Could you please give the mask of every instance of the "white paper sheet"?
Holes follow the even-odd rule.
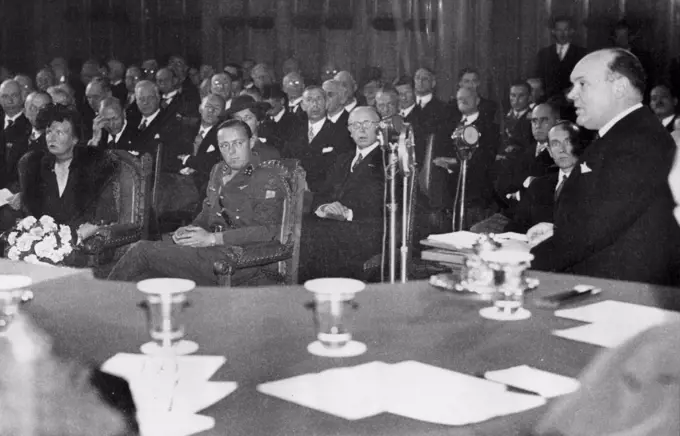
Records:
[[[202,432],[211,429],[215,426],[215,421],[212,417],[201,415],[189,415],[174,413],[142,413],[137,415],[137,419],[140,427],[140,436],[187,436]]]
[[[414,361],[408,361],[391,365],[381,362],[373,362],[353,367],[333,369],[263,384],[257,387],[259,392],[273,396],[350,420],[362,419],[382,413],[390,413],[418,420],[447,425],[463,425],[486,420],[496,416],[514,413],[537,407],[545,403],[545,399],[536,395],[525,395],[508,392],[504,385]]]
[[[555,311],[555,316],[586,322],[597,323],[635,324],[646,328],[666,322],[676,320],[680,320],[680,313],[653,307],[629,303],[609,300],[599,302],[571,309],[564,309]]]
[[[640,324],[636,323],[632,324],[620,323],[607,323],[597,322],[599,323],[588,324],[572,328],[553,331],[553,335],[576,341],[596,345],[603,347],[610,348],[618,346],[651,327],[650,325]]]
[[[576,379],[541,370],[527,365],[521,365],[501,370],[493,371],[489,371],[485,373],[485,378],[501,383],[505,385],[512,386],[536,393],[546,398],[551,398],[567,394],[576,391],[579,387],[579,383]]]
[[[433,234],[428,236],[428,239],[439,242],[444,243],[463,249],[471,249],[480,236],[480,234],[467,231],[460,231],[456,232],[441,234]]]

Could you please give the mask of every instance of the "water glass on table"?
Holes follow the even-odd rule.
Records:
[[[480,314],[486,318],[497,320],[518,320],[530,318],[531,313],[523,307],[524,291],[529,287],[526,280],[525,273],[533,259],[533,255],[525,251],[501,249],[497,251],[493,251],[481,254],[482,259],[494,273],[494,305],[480,310]]]

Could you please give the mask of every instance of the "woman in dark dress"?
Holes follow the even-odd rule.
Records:
[[[51,216],[59,224],[69,225],[76,234],[78,241],[84,240],[95,233],[100,225],[113,223],[118,219],[112,181],[117,172],[117,163],[104,151],[97,148],[78,145],[77,114],[66,106],[50,104],[43,109],[47,127],[46,132],[47,150],[34,150],[26,154],[19,163],[19,171],[22,207],[27,215],[39,218],[44,215]]]

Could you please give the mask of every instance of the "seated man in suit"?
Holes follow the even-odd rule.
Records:
[[[347,124],[349,113],[345,108],[343,99],[345,87],[338,81],[333,79],[323,82],[322,87],[326,94],[326,109],[327,117],[332,123],[339,135],[345,135],[349,136]]]
[[[316,277],[331,276],[359,277],[361,271],[361,264],[380,251],[382,232],[384,174],[382,155],[377,136],[380,118],[372,107],[358,107],[349,115],[349,130],[356,145],[355,150],[342,154],[331,168],[328,177],[315,196],[312,208],[313,214],[305,219],[302,228],[301,253],[300,257],[301,281]]]
[[[14,193],[18,192],[18,179],[17,164],[26,151],[26,145],[30,136],[32,127],[30,122],[24,113],[24,101],[21,94],[21,86],[14,80],[6,80],[0,86],[0,101],[4,114],[2,129],[0,133],[0,189],[6,188]]]
[[[88,143],[88,145],[103,148],[127,150],[136,153],[132,147],[136,128],[128,122],[127,117],[119,100],[114,97],[107,97],[101,101],[97,116],[93,124],[94,131],[93,136]],[[99,138],[98,142],[94,141]]]
[[[285,75],[282,81],[282,86],[283,92],[287,95],[288,103],[287,111],[294,115],[304,118],[306,114],[301,107],[302,97],[305,87],[304,80],[300,74],[296,72],[292,72],[286,75]]]
[[[479,88],[481,84],[481,73],[476,68],[468,67],[463,69],[459,72],[458,79],[458,86],[473,89],[479,94]],[[492,122],[500,122],[497,118],[498,114],[498,105],[495,101],[485,98],[480,95],[480,102],[479,106],[480,116],[487,119]]]
[[[225,102],[221,96],[214,94],[210,94],[204,97],[199,108],[201,116],[201,123],[197,128],[193,140],[193,153],[181,155],[177,157],[182,163],[183,167],[179,173],[193,177],[201,202],[205,197],[205,193],[209,178],[210,173],[214,165],[218,163],[221,159],[219,148],[217,142],[217,131],[216,127],[222,119],[225,113],[224,108]]]
[[[579,127],[569,121],[560,121],[549,131],[549,146],[548,150],[559,171],[533,179],[522,194],[509,223],[503,231],[525,233],[532,227],[541,222],[553,223],[554,207],[555,202],[558,199],[565,182],[578,162],[578,157],[584,149]]]
[[[534,178],[541,177],[558,170],[550,154],[548,135],[549,130],[556,124],[559,118],[559,108],[548,103],[544,103],[535,107],[531,114],[531,124],[534,141],[531,146],[509,159],[495,162],[495,180],[494,184],[497,200],[501,209],[498,213],[474,225],[471,230],[480,233],[499,233],[507,231],[506,227],[513,216],[519,200]]]
[[[280,159],[281,155],[278,149],[266,143],[266,139],[259,136],[259,130],[260,126],[266,117],[266,112],[269,107],[268,103],[259,102],[247,95],[241,95],[234,98],[231,107],[226,113],[228,118],[238,119],[248,124],[252,134],[252,152],[258,156],[261,162]]]
[[[287,110],[286,95],[278,85],[273,85],[266,88],[263,96],[263,100],[270,105],[270,109],[267,111],[268,119],[264,120],[260,127],[260,137],[264,138],[269,145],[281,150],[290,136],[295,124],[299,122],[299,118],[294,114]]]
[[[227,120],[217,127],[217,139],[223,161],[213,167],[205,199],[201,211],[190,226],[179,228],[172,236],[172,241],[143,241],[135,243],[113,268],[109,276],[110,280],[136,281],[151,277],[174,277],[190,279],[203,286],[218,285],[218,279],[213,270],[214,262],[226,258],[231,246],[235,245],[273,240],[279,235],[286,191],[285,182],[275,170],[259,166],[259,159],[251,153],[251,134],[249,126],[240,120]],[[237,285],[256,278],[262,272],[260,268],[250,268],[236,273],[232,283]]]
[[[45,131],[46,127],[39,116],[40,111],[45,107],[53,102],[50,95],[45,92],[36,91],[30,94],[26,99],[24,112],[32,127],[31,133],[26,144],[26,150],[36,149],[46,149]]]
[[[232,81],[228,73],[216,73],[211,79],[210,93],[216,94],[222,96],[225,100],[225,109],[229,109],[231,104],[231,100],[233,95],[232,86]]]
[[[645,73],[639,60],[628,51],[620,49],[604,49],[589,54],[578,63],[570,77],[574,86],[568,97],[575,102],[578,123],[588,129],[598,130],[599,136],[580,157],[581,162],[567,179],[556,206],[554,226],[543,222],[529,232],[534,241],[532,268],[536,269],[650,283],[669,283],[674,277],[676,267],[678,228],[672,217],[673,202],[666,181],[676,147],[670,135],[650,110],[642,105],[645,86]]]
[[[677,97],[673,95],[670,86],[663,84],[658,84],[653,87],[650,93],[650,107],[654,113],[663,125],[669,132],[673,131],[676,118],[675,109],[678,103]]]
[[[282,153],[284,157],[299,159],[307,174],[307,184],[311,192],[318,192],[336,160],[339,155],[352,149],[352,143],[344,136],[338,136],[332,122],[326,118],[326,95],[322,87],[308,87],[303,94],[302,108],[307,114],[308,121],[304,123],[298,123],[297,127],[291,136]]]
[[[109,80],[105,77],[96,76],[86,86],[85,94],[88,105],[81,112],[85,137],[89,137],[94,131],[93,123],[98,113],[100,103],[105,98],[113,96]]]
[[[168,118],[174,118],[181,126],[183,130],[193,130],[199,121],[198,107],[200,103],[197,92],[186,92],[182,87],[182,83],[174,70],[168,67],[159,69],[156,75],[156,82],[161,93],[161,107],[165,112],[164,116]]]
[[[339,82],[342,86],[344,91],[342,99],[345,110],[349,113],[360,103],[357,99],[357,86],[356,82],[350,72],[346,71],[340,71],[332,78]]]

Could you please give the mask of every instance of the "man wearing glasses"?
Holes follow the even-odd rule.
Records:
[[[301,245],[301,280],[325,276],[360,277],[362,264],[372,256],[380,251],[384,205],[383,194],[385,180],[381,150],[378,143],[379,116],[372,107],[357,107],[349,115],[348,128],[356,146],[355,150],[339,155],[320,190],[315,194],[312,208],[313,214],[307,217],[303,225]]]
[[[113,268],[109,276],[110,280],[135,281],[152,277],[173,277],[190,279],[203,286],[218,285],[218,278],[213,271],[213,262],[225,258],[230,246],[247,243],[268,241],[276,238],[279,234],[286,191],[285,182],[275,169],[259,167],[259,159],[251,151],[251,131],[247,124],[239,120],[228,120],[217,127],[217,139],[222,161],[216,164],[212,169],[205,199],[200,213],[189,226],[181,227],[172,234],[171,241],[142,241],[135,243]],[[235,285],[253,282],[262,272],[258,267],[238,271],[231,282]]]

